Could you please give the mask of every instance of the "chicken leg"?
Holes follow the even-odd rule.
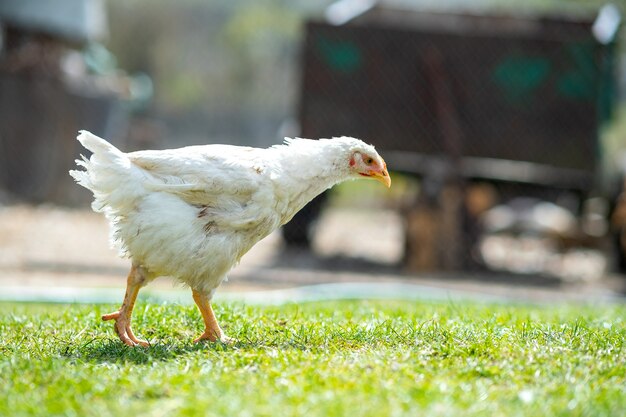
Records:
[[[218,323],[209,301],[208,295],[204,292],[197,291],[192,289],[192,296],[203,318],[205,329],[202,335],[195,339],[194,344],[206,340],[213,342],[220,340],[219,341],[226,344],[231,344],[235,342],[235,340],[225,335],[224,334]]]
[[[133,265],[129,273],[127,280],[127,286],[125,296],[121,308],[115,312],[103,315],[102,321],[115,320],[114,329],[123,343],[129,346],[135,346],[139,345],[147,348],[150,344],[146,341],[138,339],[134,334],[131,328],[131,319],[134,306],[139,290],[145,281],[144,271],[141,267]]]

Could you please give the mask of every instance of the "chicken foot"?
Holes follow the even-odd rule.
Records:
[[[129,346],[135,346],[139,345],[145,347],[150,346],[149,342],[137,338],[134,334],[131,328],[131,321],[132,313],[139,290],[145,281],[145,277],[142,268],[133,265],[129,273],[127,280],[127,286],[124,299],[122,305],[118,311],[103,315],[102,321],[115,320],[114,328],[120,339],[123,343]]]
[[[213,342],[220,340],[219,341],[226,344],[231,344],[235,342],[235,340],[225,335],[219,325],[209,301],[208,295],[206,293],[198,291],[192,289],[192,296],[203,318],[205,329],[202,335],[195,339],[194,344],[206,340]]]

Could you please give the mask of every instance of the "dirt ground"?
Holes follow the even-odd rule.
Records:
[[[279,233],[273,234],[255,246],[232,272],[220,291],[233,292],[282,289],[325,283],[414,284],[424,287],[528,301],[544,301],[559,300],[599,302],[622,299],[626,280],[620,276],[605,276],[595,282],[565,282],[532,275],[507,275],[482,272],[437,274],[407,274],[398,266],[403,250],[402,220],[393,212],[384,210],[372,211],[357,211],[342,209],[328,209],[319,221],[313,252],[285,248]],[[54,287],[102,288],[123,288],[129,265],[128,259],[120,259],[108,245],[108,227],[102,215],[86,210],[76,210],[44,205],[36,207],[21,205],[0,207],[0,292],[25,288],[45,290]],[[172,282],[161,278],[150,285],[154,288],[165,289],[174,288]]]

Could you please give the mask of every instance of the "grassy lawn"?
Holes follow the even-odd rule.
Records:
[[[626,306],[567,306],[539,307],[465,303],[443,303],[373,302],[361,301],[263,307],[232,304],[215,306],[226,333],[240,340],[234,347],[218,344],[194,345],[189,341],[201,331],[201,320],[194,306],[139,304],[136,311],[135,332],[155,343],[151,348],[126,348],[114,337],[111,323],[101,323],[98,316],[113,309],[109,306],[0,304],[0,415],[189,416],[400,416],[618,416],[626,411]]]

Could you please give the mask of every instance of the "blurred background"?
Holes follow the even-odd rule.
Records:
[[[91,130],[125,151],[220,143],[266,147],[281,142],[284,136],[320,137],[355,136],[375,145],[393,172],[391,191],[366,182],[345,183],[311,202],[285,229],[260,243],[233,273],[230,289],[257,289],[340,281],[415,282],[430,286],[510,296],[541,297],[623,296],[626,280],[626,197],[622,197],[626,167],[626,36],[621,29],[626,3],[589,0],[343,0],[339,1],[269,0],[0,0],[0,285],[42,287],[58,285],[93,287],[123,285],[128,264],[107,247],[107,227],[103,217],[89,211],[90,193],[74,184],[67,173],[81,151],[75,137],[79,129]]]

